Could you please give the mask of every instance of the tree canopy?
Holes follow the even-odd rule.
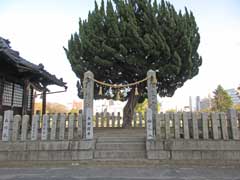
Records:
[[[212,109],[215,111],[224,112],[225,112],[230,108],[232,107],[233,103],[231,98],[226,91],[225,91],[221,85],[218,85],[217,89],[213,92],[214,94],[212,106],[213,105]]]
[[[184,82],[198,74],[199,68],[202,62],[202,60],[197,51],[200,41],[200,37],[195,19],[193,13],[185,8],[184,12],[177,12],[172,4],[163,0],[158,4],[156,0],[152,3],[151,0],[108,0],[106,6],[103,0],[100,5],[95,2],[95,9],[90,12],[87,19],[79,21],[79,32],[72,34],[68,44],[68,49],[64,48],[68,59],[76,76],[83,80],[83,73],[89,70],[93,72],[98,80],[111,83],[125,84],[146,78],[146,74],[149,69],[156,70],[158,82],[157,89],[160,96],[172,96],[177,88],[183,86]],[[146,97],[146,88],[140,86],[139,90],[141,97]],[[96,93],[94,98],[99,98]],[[77,87],[81,88],[81,84]],[[124,101],[127,97],[122,99]],[[104,95],[109,96],[109,94]]]

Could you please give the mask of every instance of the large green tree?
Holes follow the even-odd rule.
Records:
[[[199,68],[202,62],[202,60],[197,51],[200,41],[200,37],[195,19],[193,13],[185,8],[184,12],[177,12],[172,4],[163,0],[159,5],[157,1],[145,0],[108,0],[106,6],[103,0],[100,5],[95,2],[95,9],[90,12],[87,19],[79,21],[79,32],[72,34],[68,44],[68,48],[64,48],[68,59],[76,75],[82,82],[84,73],[89,70],[93,72],[96,78],[101,81],[116,84],[125,84],[143,79],[150,68],[157,72],[157,91],[160,96],[172,96],[177,88],[183,86],[184,82],[198,74]],[[134,96],[134,91],[135,87],[125,90],[120,100],[128,100],[124,110],[124,125],[126,126],[130,124],[135,105],[147,97],[147,91],[145,83],[138,84],[139,96]],[[105,94],[101,97],[97,94],[99,86],[96,83],[95,90],[95,99],[102,98],[113,98],[108,87],[103,87]],[[81,92],[82,83],[78,83],[79,92]],[[79,93],[80,98],[83,93]],[[113,88],[113,95],[115,93]]]
[[[217,89],[213,92],[214,94],[212,106],[212,110],[221,112],[225,112],[230,108],[232,107],[233,103],[231,98],[228,94],[223,88],[221,85],[218,85]]]

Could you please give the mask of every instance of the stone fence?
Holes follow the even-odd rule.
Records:
[[[189,112],[169,113],[161,113],[157,115],[156,137],[160,139],[197,139],[195,140],[202,139],[206,139],[204,140],[212,139],[216,140],[221,139],[226,140],[231,139],[235,140],[239,140],[240,127],[239,119],[240,121],[240,113],[232,109],[227,113],[216,112],[206,113],[198,113],[194,112],[194,113]]]
[[[239,140],[240,128],[240,114],[234,110],[230,110],[227,114],[215,112],[209,113],[193,113],[189,112],[167,113],[161,113],[156,115],[156,133],[155,138],[158,139],[206,139],[204,140],[212,139],[216,140],[220,139],[225,140],[231,139],[235,140]],[[48,140],[75,140],[82,139],[83,130],[82,125],[83,118],[82,114],[47,114],[42,117],[39,115],[33,115],[31,122],[28,115],[21,116],[17,115],[14,116],[10,113],[4,113],[10,117],[4,118],[0,115],[0,134],[1,132],[0,140],[5,141]],[[110,127],[111,128],[118,128],[122,127],[122,118],[118,112],[116,116],[114,113],[97,113],[93,119],[93,127],[98,128]],[[134,113],[132,121],[132,127],[145,127],[146,114],[142,116],[142,113]]]
[[[123,116],[122,118],[119,111],[117,114],[117,115],[114,113],[108,113],[110,112],[104,113],[99,113],[97,112],[95,116],[94,123],[93,122],[94,127],[99,128],[107,127],[114,128],[118,128],[122,127],[123,121]],[[131,123],[132,127],[136,127],[134,128],[141,127],[145,127],[145,118],[146,114],[143,115],[141,112],[135,112],[133,115],[132,121]]]
[[[146,143],[145,150],[146,154],[146,158],[151,159],[196,160],[240,160],[240,114],[234,110],[229,110],[228,114],[215,112],[211,113],[193,113],[189,112],[167,113],[161,113],[156,115],[156,128],[151,133],[148,128],[153,129],[153,124],[151,120],[151,113],[144,115],[135,113],[132,122],[133,127],[146,127],[146,131],[144,143]],[[70,160],[93,159],[96,148],[97,139],[87,139],[83,137],[83,114],[58,114],[39,116],[41,115],[33,115],[31,121],[27,115],[22,117],[18,115],[14,116],[10,111],[6,111],[4,117],[0,116],[0,161],[11,160]],[[104,114],[97,113],[93,118],[93,126],[96,128],[105,128],[103,127],[114,128],[121,127],[122,119],[119,114],[116,115],[108,113]],[[112,146],[117,146],[113,143],[107,145]]]
[[[41,116],[37,114],[32,116],[32,119],[27,115],[22,116],[18,115],[13,116],[13,114],[5,113],[8,118],[4,118],[0,115],[0,140],[5,141],[24,141],[29,140],[33,141],[40,140],[77,140],[82,139],[83,131],[82,125],[83,123],[83,118],[82,114],[69,114],[67,115],[63,113],[48,114]],[[121,128],[123,123],[123,117],[120,116],[120,113],[115,114],[106,112],[108,113],[96,113],[93,119],[93,128]],[[134,113],[132,121],[132,127],[139,128],[145,127],[145,119],[142,113]]]

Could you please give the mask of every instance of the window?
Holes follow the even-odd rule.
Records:
[[[22,107],[23,93],[23,88],[22,86],[18,84],[14,84],[14,90],[13,105],[15,107]]]
[[[5,81],[4,84],[3,94],[2,101],[2,105],[9,106],[13,105],[12,104],[12,97],[13,87],[13,83]]]
[[[11,82],[5,81],[4,83],[3,92],[2,101],[2,105],[6,106],[21,107],[22,107],[23,93],[23,86],[22,86],[19,84],[15,84]]]

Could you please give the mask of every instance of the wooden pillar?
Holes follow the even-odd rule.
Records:
[[[4,85],[4,80],[1,76],[0,78],[0,115],[3,111],[2,104],[2,100]]]
[[[46,91],[46,86],[44,86],[44,89],[42,95],[42,115],[46,114],[46,95],[47,89]]]
[[[29,81],[27,80],[24,81],[23,90],[23,95],[22,110],[22,115],[26,115],[27,114],[28,102],[29,87]]]
[[[156,124],[157,108],[157,85],[156,87],[157,81],[156,76],[156,72],[152,70],[149,70],[147,73],[147,77],[149,78],[147,82],[148,92],[148,109],[149,107],[152,111],[152,114],[153,118],[152,116],[153,128],[153,134],[155,137],[156,131]]]

